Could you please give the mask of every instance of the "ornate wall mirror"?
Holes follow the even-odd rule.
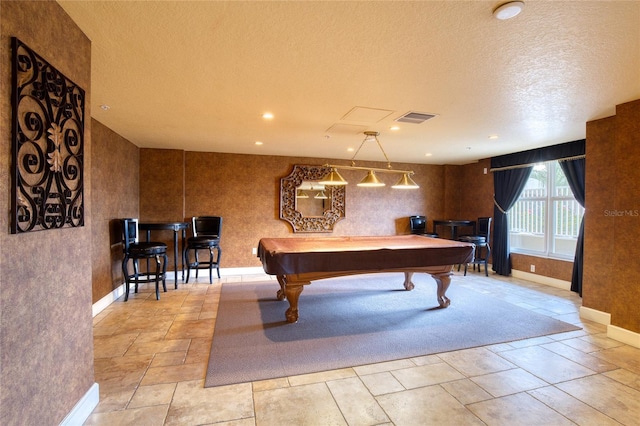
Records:
[[[280,179],[280,218],[290,223],[294,232],[332,232],[334,224],[345,217],[345,186],[325,186],[318,183],[331,169],[323,166],[294,165],[292,172],[287,176]]]

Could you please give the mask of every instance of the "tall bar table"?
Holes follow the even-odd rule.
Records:
[[[433,220],[433,232],[437,233],[436,226],[445,226],[451,228],[451,240],[457,240],[457,227],[473,227],[473,234],[477,233],[476,232],[476,222],[473,220]]]
[[[151,230],[169,230],[173,231],[173,239],[175,274],[175,289],[178,285],[178,232],[182,232],[182,242],[180,253],[184,250],[184,246],[186,237],[186,231],[190,226],[189,222],[180,222],[143,222],[138,224],[139,229],[146,231],[146,237],[149,242],[151,238]],[[182,278],[184,281],[184,256],[181,255],[181,262]]]

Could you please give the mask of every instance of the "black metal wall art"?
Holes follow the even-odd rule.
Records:
[[[84,225],[83,179],[84,173],[84,122],[85,92],[17,38],[12,38],[12,64],[13,163],[12,216],[11,233],[18,233],[67,227],[79,227]]]

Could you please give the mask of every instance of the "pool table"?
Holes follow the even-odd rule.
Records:
[[[450,301],[445,294],[450,284],[453,265],[467,263],[473,261],[473,244],[416,235],[396,235],[389,236],[318,237],[264,238],[259,241],[258,255],[267,274],[276,275],[280,288],[277,293],[278,300],[288,299],[289,307],[285,314],[287,323],[296,323],[299,317],[298,301],[304,287],[315,280],[349,275],[382,272],[403,272],[405,276],[404,283],[405,290],[411,290],[415,287],[411,280],[414,272],[422,272],[430,274],[437,282],[437,299],[441,308],[449,307]]]

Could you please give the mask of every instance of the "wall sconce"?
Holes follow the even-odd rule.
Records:
[[[385,186],[385,183],[379,180],[375,173],[391,173],[402,174],[400,180],[391,188],[398,189],[415,189],[419,187],[411,177],[414,173],[413,171],[401,170],[396,170],[392,169],[391,164],[384,150],[377,137],[380,133],[373,131],[364,131],[365,137],[360,146],[351,159],[351,166],[330,165],[328,164],[324,167],[330,167],[331,171],[318,183],[326,185],[346,185],[349,183],[339,174],[338,169],[349,170],[362,170],[368,173],[356,186],[367,187],[380,187]],[[377,168],[361,167],[355,166],[355,158],[366,141],[375,141],[382,152],[387,162],[387,169]]]

